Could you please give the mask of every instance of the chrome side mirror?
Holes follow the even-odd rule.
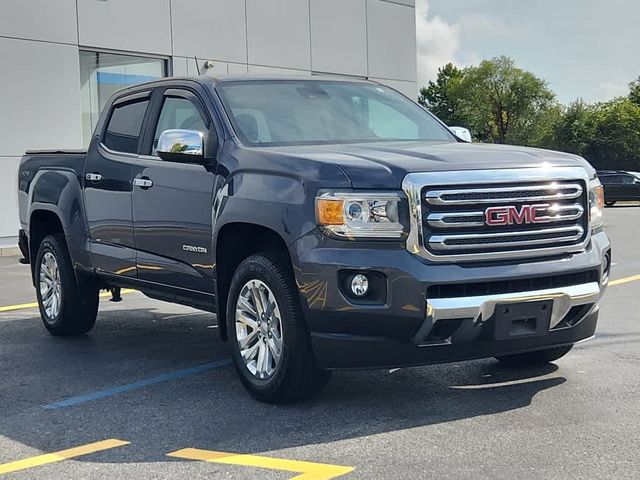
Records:
[[[463,127],[449,126],[450,131],[459,138],[467,142],[471,143],[472,141],[472,137],[471,133],[469,129]]]
[[[200,131],[180,129],[170,129],[162,132],[159,138],[156,151],[161,160],[185,163],[203,163],[204,159],[204,134]]]

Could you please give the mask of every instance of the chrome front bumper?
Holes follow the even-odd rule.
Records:
[[[493,316],[497,304],[503,304],[529,302],[547,300],[553,301],[550,323],[550,328],[557,326],[567,314],[572,307],[598,303],[605,286],[601,286],[596,282],[557,288],[513,293],[453,298],[431,299],[427,301],[425,328],[420,334],[424,335],[426,329],[430,329],[437,321],[451,319],[473,319],[478,324],[486,321]]]

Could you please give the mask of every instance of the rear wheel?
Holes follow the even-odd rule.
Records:
[[[91,281],[79,283],[76,279],[66,245],[65,239],[62,233],[45,237],[39,247],[35,265],[36,291],[41,317],[45,326],[52,334],[57,336],[82,334],[91,330],[95,323],[98,309],[98,290]]]
[[[241,263],[234,275],[231,283],[227,305],[227,325],[234,364],[243,383],[253,397],[263,402],[278,403],[300,401],[319,391],[329,378],[329,372],[316,370],[309,336],[299,302],[296,286],[288,259],[279,253],[265,253],[250,256]]]
[[[573,345],[566,346],[512,355],[494,357],[504,364],[515,366],[531,366],[543,364],[555,361],[567,354],[572,349]]]

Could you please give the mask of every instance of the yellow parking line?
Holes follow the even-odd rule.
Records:
[[[247,454],[239,454],[204,450],[191,448],[187,448],[166,454],[171,457],[232,465],[261,468],[291,472],[300,474],[290,480],[329,480],[346,474],[354,470],[354,467],[343,466],[291,460]]]
[[[32,303],[29,303],[13,305],[5,306],[0,307],[0,312],[6,312],[11,311],[38,307],[37,301]]]
[[[609,286],[612,286],[619,285],[635,281],[639,281],[640,279],[640,275],[634,275],[632,276],[631,276],[615,280],[609,282]]]
[[[114,439],[105,440],[53,453],[45,454],[5,464],[0,464],[0,475],[36,467],[48,464],[62,461],[68,459],[97,452],[127,445],[131,442]]]
[[[6,312],[19,310],[33,308],[38,308],[38,302],[34,302],[30,303],[20,304],[4,306],[0,306],[0,312]],[[132,289],[123,289],[120,294],[126,294],[131,293],[137,291]],[[102,298],[106,298],[111,296],[111,292],[105,292],[98,295]]]

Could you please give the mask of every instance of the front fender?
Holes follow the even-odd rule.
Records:
[[[264,172],[242,171],[226,179],[224,186],[218,190],[214,204],[214,238],[227,223],[244,223],[253,224],[268,228],[279,234],[288,246],[299,237],[315,228],[315,218],[313,202],[309,202],[308,198],[314,198],[314,194],[310,195],[301,179],[293,176]]]

